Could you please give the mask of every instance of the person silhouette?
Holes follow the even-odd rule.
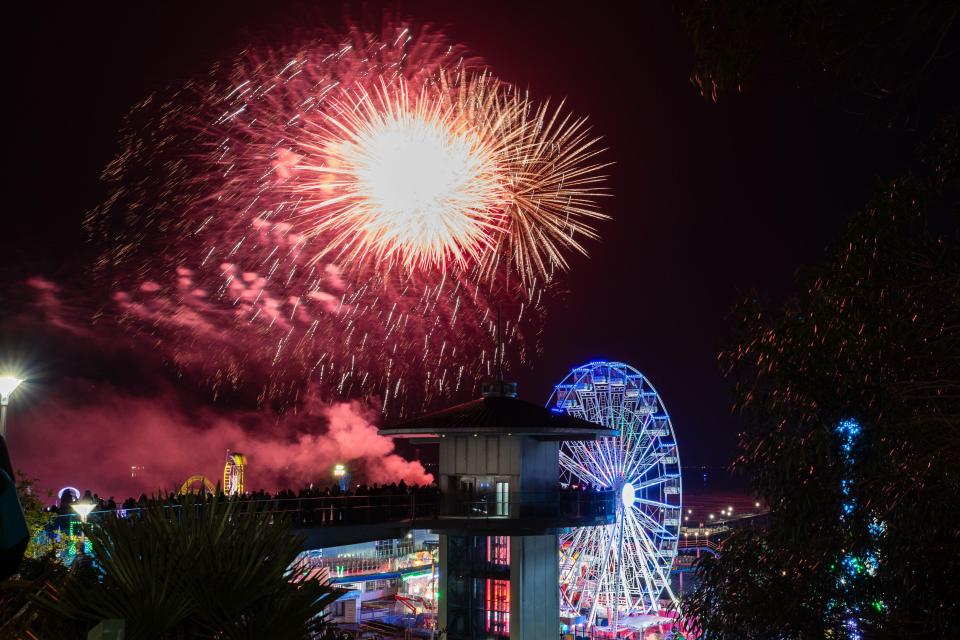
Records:
[[[22,507],[18,497],[14,472],[9,457],[4,437],[0,435],[0,581],[5,580],[17,572],[29,541],[29,532]]]

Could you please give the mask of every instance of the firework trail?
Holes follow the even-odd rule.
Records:
[[[295,407],[309,387],[335,397],[377,396],[384,410],[402,415],[490,376],[495,358],[495,306],[505,303],[511,313],[503,328],[509,357],[522,363],[535,351],[545,295],[568,250],[585,252],[581,239],[596,237],[590,221],[604,217],[595,206],[602,189],[596,144],[583,120],[571,118],[486,74],[480,61],[432,30],[390,26],[377,36],[354,28],[345,36],[324,36],[292,49],[244,52],[229,68],[214,68],[209,75],[165,96],[152,96],[130,112],[120,152],[104,172],[112,194],[87,220],[91,237],[105,245],[95,273],[114,293],[109,313],[131,332],[148,335],[176,367],[211,384],[216,393],[257,388],[259,400],[280,409]]]

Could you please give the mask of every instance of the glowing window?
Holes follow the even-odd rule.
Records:
[[[497,635],[509,636],[510,585],[509,580],[486,579],[486,608],[485,615],[487,632]]]

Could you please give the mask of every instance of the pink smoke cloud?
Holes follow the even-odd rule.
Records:
[[[24,284],[35,294],[31,305],[34,311],[39,312],[49,326],[62,330],[77,336],[83,336],[89,333],[87,328],[69,320],[66,316],[66,311],[61,300],[61,288],[55,283],[41,276],[34,276],[27,279]]]
[[[324,485],[332,484],[331,469],[335,463],[346,463],[361,482],[424,484],[434,480],[417,461],[407,461],[395,453],[392,440],[380,435],[370,413],[359,402],[321,403],[318,399],[297,415],[278,416],[268,411],[218,411],[208,408],[190,411],[180,409],[172,388],[150,397],[136,397],[109,386],[91,389],[88,381],[71,380],[64,383],[68,387],[41,399],[15,416],[8,435],[14,465],[40,481],[41,488],[54,490],[67,485],[121,498],[146,492],[175,490],[188,476],[201,474],[216,482],[221,478],[226,450],[243,452],[248,458],[248,489],[300,488],[312,482]],[[133,465],[141,467],[135,478],[130,476]]]
[[[221,479],[226,450],[245,453],[249,462],[247,489],[297,489],[310,484],[330,485],[333,465],[346,462],[356,482],[424,484],[434,480],[418,461],[408,461],[395,452],[393,441],[378,434],[379,413],[366,405],[379,399],[334,401],[322,379],[326,363],[320,362],[317,380],[304,383],[293,409],[282,411],[233,381],[239,370],[252,377],[279,361],[286,341],[280,340],[275,348],[263,349],[261,333],[240,334],[221,330],[219,315],[243,313],[250,323],[284,327],[292,321],[307,323],[307,299],[321,307],[340,307],[341,299],[318,289],[306,298],[273,299],[262,276],[222,264],[225,288],[237,302],[224,308],[199,296],[193,271],[181,266],[166,287],[151,279],[125,291],[112,291],[103,320],[92,323],[89,312],[70,297],[70,289],[37,276],[26,282],[31,301],[11,324],[18,331],[28,330],[32,342],[46,343],[59,364],[27,393],[20,393],[13,408],[8,440],[14,466],[38,480],[42,490],[70,485],[120,499],[145,493],[176,490],[188,476],[203,475],[216,482]],[[326,270],[327,285],[338,279],[336,270]],[[151,328],[150,332],[121,328]]]

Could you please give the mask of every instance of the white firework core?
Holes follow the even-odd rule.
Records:
[[[491,223],[489,203],[498,197],[498,185],[488,179],[495,168],[477,137],[469,131],[458,131],[447,126],[438,118],[406,112],[386,114],[362,131],[343,154],[356,179],[356,195],[364,208],[360,228],[376,252],[382,254],[397,246],[416,247],[413,258],[439,264],[451,254],[460,259],[465,249],[483,242],[486,229]]]

